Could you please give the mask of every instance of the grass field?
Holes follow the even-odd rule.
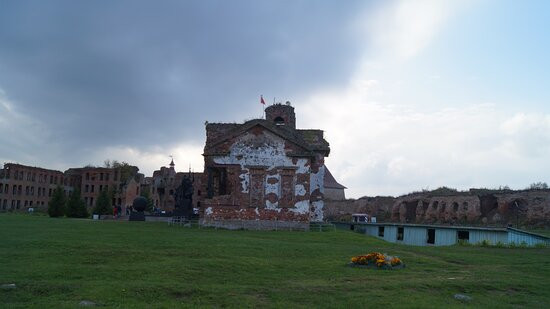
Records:
[[[53,219],[41,216],[2,214],[0,218],[0,284],[16,283],[17,289],[0,290],[0,307],[15,308],[75,308],[84,299],[109,307],[165,307],[252,307],[351,308],[383,306],[388,307],[432,308],[453,307],[514,308],[548,308],[550,303],[550,249],[523,248],[443,247],[416,247],[391,244],[377,239],[346,231],[323,232],[287,232],[233,231],[176,227],[158,223],[132,222],[112,222],[71,219]],[[401,257],[408,266],[404,270],[385,271],[345,267],[351,255],[379,251]],[[455,292],[473,296],[473,301],[466,304],[454,299]]]

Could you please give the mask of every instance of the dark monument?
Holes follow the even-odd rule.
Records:
[[[147,207],[147,200],[144,196],[140,196],[135,198],[132,205],[133,209],[132,213],[130,214],[129,221],[145,221],[145,217],[144,212]]]
[[[175,195],[175,208],[172,216],[184,217],[189,220],[193,214],[193,206],[192,202],[193,190],[193,180],[191,174],[184,176],[180,185],[176,188]]]

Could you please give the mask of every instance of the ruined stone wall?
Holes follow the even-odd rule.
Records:
[[[351,214],[358,213],[366,213],[376,217],[378,220],[387,221],[391,218],[391,210],[396,199],[392,197],[363,197],[359,199],[336,200],[326,199],[325,198],[324,215],[327,221],[351,221]]]
[[[202,200],[203,210],[201,214],[201,220],[206,224],[221,221],[242,220],[272,220],[306,222],[323,220],[323,195],[324,161],[322,156],[313,158],[290,155],[301,152],[299,147],[262,128],[258,127],[237,137],[230,139],[223,144],[218,151],[219,155],[205,157],[205,168],[224,168],[226,175],[226,194],[214,196]],[[203,180],[203,191],[208,193],[208,180]]]
[[[369,198],[365,197],[357,200],[333,201],[325,201],[324,215],[330,220],[347,220],[352,213],[367,213],[386,221],[410,223],[446,224],[457,225],[461,224],[478,225],[505,226],[509,224],[528,226],[550,226],[550,190],[526,190],[495,193],[487,192],[458,192],[452,195],[438,196],[433,196],[429,193],[421,193],[393,198]]]

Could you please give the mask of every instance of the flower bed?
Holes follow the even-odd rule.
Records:
[[[355,256],[351,258],[351,261],[348,265],[352,267],[375,268],[378,269],[400,269],[405,267],[405,264],[397,257],[384,254],[376,252],[373,252],[368,254],[364,255]]]

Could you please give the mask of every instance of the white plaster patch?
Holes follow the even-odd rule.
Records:
[[[320,167],[317,173],[311,173],[310,176],[310,192],[313,192],[318,189],[322,193],[324,193],[324,181],[325,167],[323,166],[321,167]]]
[[[268,200],[266,200],[266,203],[265,208],[269,210],[277,210],[279,213],[281,210],[281,208],[278,208],[278,202],[273,203]]]
[[[244,173],[240,175],[239,176],[239,177],[241,180],[242,193],[248,193],[249,191],[249,173],[248,169],[243,169]]]
[[[271,193],[275,194],[278,198],[279,194],[280,175],[278,174],[275,175],[269,175],[266,177],[265,188],[265,194],[267,195]],[[270,179],[274,179],[277,181],[273,184],[270,184]]]
[[[310,214],[310,221],[317,222],[323,221],[323,211],[324,203],[321,199],[320,201],[311,202],[313,210]]]
[[[302,159],[298,159],[297,162],[296,166],[298,167],[296,171],[297,174],[302,174],[309,173],[310,169],[310,167],[306,165],[308,161],[309,160],[305,159],[301,158]]]
[[[308,159],[301,158],[296,160],[296,164],[292,162],[294,160],[286,155],[284,140],[277,136],[267,131],[259,137],[251,133],[247,133],[239,137],[235,143],[231,146],[229,155],[221,157],[217,157],[213,159],[214,163],[227,165],[234,164],[240,165],[243,172],[239,177],[241,180],[242,193],[249,193],[249,189],[250,179],[248,166],[260,166],[265,167],[268,171],[275,168],[284,167],[296,168],[296,174],[303,174],[311,172],[308,163]],[[271,193],[279,194],[279,190],[278,185],[266,185],[266,194]],[[280,176],[276,175],[278,179],[280,183]]]
[[[307,192],[304,186],[305,185],[300,184],[296,184],[298,185],[295,185],[295,196],[304,196]]]
[[[205,212],[207,216],[209,216],[213,214],[213,212],[212,207],[209,207],[205,209]]]
[[[304,200],[295,203],[294,208],[289,209],[289,211],[300,214],[307,214],[309,211],[309,202],[308,200]]]

